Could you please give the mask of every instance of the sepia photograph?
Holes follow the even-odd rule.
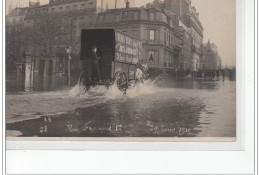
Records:
[[[5,117],[6,135],[7,139],[22,138],[26,139],[35,138],[78,138],[90,139],[101,138],[111,139],[115,138],[127,140],[131,138],[154,139],[162,138],[166,141],[176,138],[194,138],[223,139],[235,142],[237,137],[236,88],[236,0],[29,0],[6,0],[5,29]]]

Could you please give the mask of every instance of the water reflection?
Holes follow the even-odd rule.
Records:
[[[204,107],[203,103],[196,99],[171,99],[167,98],[167,93],[161,94],[156,98],[151,98],[151,96],[138,97],[133,99],[118,99],[97,105],[84,108],[78,108],[73,112],[54,116],[43,116],[38,119],[31,120],[8,124],[7,125],[7,130],[18,130],[24,134],[21,136],[42,136],[46,137],[50,136],[55,137],[68,136],[83,137],[81,136],[96,137],[102,137],[106,136],[111,137],[154,137],[158,136],[171,137],[176,136],[189,137],[197,135],[200,131],[197,129],[199,125],[199,113]]]
[[[7,130],[19,131],[21,136],[60,137],[177,137],[214,136],[235,136],[235,82],[223,81],[210,81],[186,79],[175,81],[165,81],[160,84],[161,87],[150,87],[152,93],[148,94],[140,90],[140,94],[135,96],[127,95],[122,95],[115,98],[107,98],[103,91],[98,93],[99,95],[70,96],[68,90],[49,92],[35,92],[36,91],[51,91],[69,88],[68,77],[56,74],[46,76],[41,76],[35,72],[33,74],[12,76],[9,75],[6,80],[8,94],[6,98],[6,117],[8,122],[6,126]],[[76,84],[79,76],[76,74],[71,76],[71,85]],[[33,91],[33,92],[18,94],[12,92]]]
[[[6,92],[9,93],[20,92],[45,91],[49,91],[60,90],[69,87],[75,86],[77,82],[79,74],[79,73],[72,74],[70,78],[66,76],[57,74],[48,75],[44,76],[40,75],[36,72],[30,71],[23,72],[21,72],[16,75],[14,73],[7,76],[6,77]],[[30,69],[30,67],[27,67],[26,70]]]
[[[29,66],[25,68],[28,71],[18,73],[17,75],[15,74],[10,74],[6,76],[6,91],[7,93],[27,91],[27,92],[32,91],[50,91],[63,89],[67,87],[72,87],[76,85],[78,80],[79,74],[81,73],[75,73],[71,75],[69,77],[65,75],[55,74],[47,75],[45,76],[41,75],[37,72],[30,71],[31,66]],[[219,88],[220,84],[218,81],[190,80],[192,79],[183,79],[181,80],[173,80],[175,81],[168,80],[160,82],[159,87],[166,87],[186,89],[201,89],[214,90]]]

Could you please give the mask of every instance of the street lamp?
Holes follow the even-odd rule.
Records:
[[[68,71],[68,82],[70,86],[70,70],[71,72],[70,67],[71,55],[72,51],[72,47],[70,46],[66,46],[65,50],[66,48],[66,52],[68,55],[68,63],[67,67]]]

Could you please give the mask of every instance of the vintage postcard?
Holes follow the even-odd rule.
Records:
[[[236,92],[236,0],[30,0],[6,0],[5,35],[5,68],[6,72],[5,83],[6,87],[5,100],[6,140],[14,140],[19,139],[30,140],[34,139],[57,140],[62,138],[71,139],[116,141],[114,140],[132,141],[134,137],[139,141],[159,141],[177,141],[184,138],[193,141],[202,138],[206,141],[216,140],[223,141],[236,141],[237,135]]]

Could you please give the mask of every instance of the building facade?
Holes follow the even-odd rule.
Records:
[[[203,44],[203,51],[202,56],[203,54],[201,61],[202,69],[206,70],[206,69],[210,70],[217,69],[221,69],[222,65],[221,64],[221,59],[218,53],[218,51],[217,46],[209,41],[208,42],[208,43]]]
[[[156,0],[151,3],[147,4],[146,7],[155,7],[163,9],[171,12],[177,15],[179,19],[180,26],[183,33],[182,35],[183,41],[182,63],[182,68],[185,70],[195,70],[201,69],[201,67],[200,60],[202,56],[203,34],[203,28],[201,23],[199,19],[199,15],[196,11],[195,7],[191,5],[191,0]],[[187,53],[190,52],[191,54]]]
[[[166,13],[159,9],[153,8],[131,8],[127,9],[119,9],[109,10],[103,13],[98,13],[97,23],[96,27],[101,28],[114,28],[138,38],[142,40],[143,45],[142,58],[141,62],[148,63],[149,67],[175,69],[179,69],[180,65],[180,55],[181,51],[180,46],[180,35],[178,27],[176,24],[177,18],[175,22]]]
[[[34,71],[44,75],[59,73],[65,74],[68,61],[65,49],[68,45],[73,47],[71,70],[79,68],[80,37],[82,29],[89,28],[94,28],[96,24],[97,15],[99,12],[103,12],[111,8],[125,8],[127,3],[123,0],[49,0],[49,4],[41,5],[39,2],[35,3],[29,2],[29,6],[25,8],[16,8],[6,16],[6,30],[11,37],[14,34],[13,30],[18,31],[22,28],[35,25],[38,21],[42,20],[42,24],[38,23],[43,29],[36,32],[46,35],[53,35],[47,32],[56,30],[61,32],[49,39],[53,41],[50,45],[63,48],[64,49],[56,49],[55,53],[44,57],[32,51],[35,50],[35,43],[39,43],[38,42],[27,44],[23,50],[28,50],[25,52],[38,59],[28,59],[30,60],[34,60]],[[57,25],[63,17],[66,22],[63,26],[57,26]],[[57,40],[61,43],[59,47],[53,43],[57,42],[53,39],[57,37],[61,39]],[[129,0],[128,7],[134,6],[135,0]],[[21,59],[25,60],[25,56],[20,54]],[[13,44],[10,36],[8,41]],[[7,56],[9,61],[11,56]],[[12,48],[11,44],[8,48]],[[57,20],[55,24],[55,19]]]
[[[39,34],[38,36],[32,35],[27,35],[32,38],[34,37],[40,41],[49,39],[49,43],[46,42],[30,41],[26,43],[26,48],[23,49],[24,55],[20,54],[20,56],[26,63],[26,58],[34,62],[34,71],[44,76],[57,73],[61,74],[65,74],[69,71],[67,70],[68,62],[68,55],[65,49],[68,45],[73,47],[71,66],[71,70],[77,70],[79,66],[79,59],[81,28],[92,28],[95,26],[97,14],[100,9],[98,7],[98,1],[92,0],[62,0],[64,1],[56,0],[50,0],[49,4],[43,5],[30,3],[28,8],[17,8],[6,17],[6,26],[7,32],[15,30],[20,30],[21,28],[34,27],[35,31]],[[55,47],[54,51],[47,56],[42,54],[40,54],[42,49],[41,47],[47,47],[47,45]],[[41,35],[47,36],[44,38],[40,38]],[[65,22],[60,21],[63,18]],[[32,53],[37,50],[37,53]],[[25,54],[30,55],[30,59],[28,56]],[[36,25],[39,25],[38,29]],[[12,46],[8,47],[12,49]]]
[[[54,54],[47,56],[37,54],[29,47],[20,49],[19,54],[22,59],[34,60],[34,71],[43,72],[44,75],[59,73],[66,73],[68,61],[68,55],[65,49],[68,45],[72,47],[71,59],[71,70],[78,70],[79,64],[81,32],[82,29],[96,28],[113,28],[129,34],[142,40],[143,49],[141,62],[148,63],[149,67],[160,68],[165,68],[177,70],[194,70],[205,69],[210,67],[215,68],[221,66],[221,59],[213,59],[215,63],[206,63],[211,60],[206,48],[202,43],[203,37],[203,28],[199,20],[199,15],[196,11],[196,8],[191,6],[191,0],[156,0],[152,3],[146,4],[146,6],[139,8],[134,8],[135,0],[129,0],[128,6],[125,0],[50,0],[49,4],[41,5],[38,3],[30,3],[28,8],[15,8],[6,18],[6,31],[9,35],[9,39],[12,39],[13,31],[19,32],[23,26],[29,26],[39,21],[39,28],[44,28],[43,35],[51,35],[48,31],[57,32],[58,37],[49,38],[50,44],[54,47],[59,47]],[[211,49],[215,53],[217,48],[214,44],[210,44]],[[31,46],[35,47],[35,43],[31,42]],[[41,19],[47,20],[41,24]],[[16,41],[17,45],[22,45]],[[12,55],[7,56],[12,58]]]

